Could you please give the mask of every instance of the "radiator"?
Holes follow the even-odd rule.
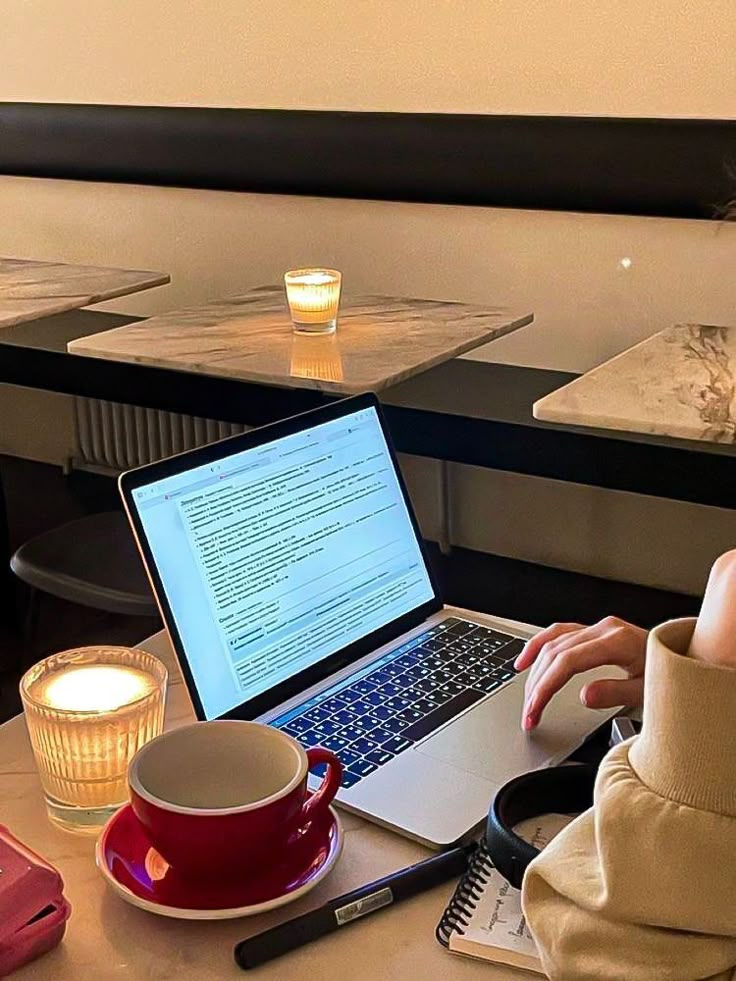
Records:
[[[249,428],[243,425],[120,404],[106,401],[74,397],[74,444],[71,461],[72,468],[112,474],[138,466],[245,431]]]

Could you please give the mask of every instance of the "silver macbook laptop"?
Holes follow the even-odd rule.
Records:
[[[284,729],[306,746],[321,744],[335,751],[346,766],[338,801],[343,807],[432,846],[445,846],[460,839],[484,819],[494,790],[515,774],[563,761],[606,716],[583,708],[574,689],[563,691],[552,703],[538,732],[527,736],[519,729],[524,683],[511,666],[533,627],[443,605],[375,396],[351,398],[121,475],[120,490],[199,719],[254,718]]]

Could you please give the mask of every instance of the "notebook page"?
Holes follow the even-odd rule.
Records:
[[[542,973],[534,941],[528,929],[521,907],[521,892],[515,889],[494,869],[488,873],[482,895],[463,933],[454,933],[449,942],[449,950]],[[568,815],[553,814],[540,816],[521,823],[515,830],[522,837],[540,849],[546,846],[558,832],[573,819]]]

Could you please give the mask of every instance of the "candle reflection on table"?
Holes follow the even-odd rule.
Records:
[[[292,341],[290,371],[292,377],[311,378],[326,381],[344,381],[343,365],[338,341],[336,334],[308,334],[294,333]]]

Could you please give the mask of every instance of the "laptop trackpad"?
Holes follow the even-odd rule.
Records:
[[[601,713],[586,708],[580,703],[578,692],[584,683],[596,677],[612,677],[619,673],[610,667],[583,674],[577,682],[569,685],[552,700],[538,729],[529,735],[520,729],[524,687],[522,682],[512,683],[450,723],[417,747],[415,751],[454,765],[460,769],[496,783],[503,782],[517,774],[563,761],[612,712]]]

